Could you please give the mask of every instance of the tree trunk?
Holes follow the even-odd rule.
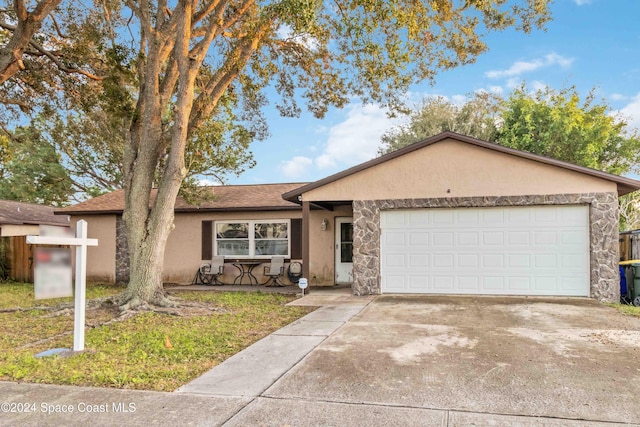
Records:
[[[189,1],[180,2],[174,13],[185,15],[180,21],[175,36],[175,56],[178,68],[178,83],[171,132],[170,147],[166,147],[162,133],[162,111],[159,75],[161,60],[162,43],[155,39],[149,45],[157,50],[150,48],[145,73],[146,79],[137,110],[142,110],[141,121],[132,126],[132,143],[127,153],[125,163],[126,172],[125,189],[126,204],[123,217],[127,232],[130,251],[130,282],[124,295],[123,309],[133,308],[146,303],[162,306],[173,305],[167,298],[163,288],[163,267],[166,244],[170,233],[174,227],[174,209],[179,190],[186,173],[184,157],[187,142],[189,119],[193,106],[195,79],[201,61],[193,61],[188,54],[193,4]],[[168,151],[155,199],[149,209],[151,188],[159,158]]]

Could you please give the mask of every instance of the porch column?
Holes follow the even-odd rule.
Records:
[[[302,201],[302,241],[303,277],[310,279],[310,240],[309,236],[310,228],[310,203],[307,201]]]

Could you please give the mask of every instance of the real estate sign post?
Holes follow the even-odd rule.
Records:
[[[27,236],[27,243],[31,244],[76,246],[75,290],[74,331],[74,351],[80,351],[84,350],[84,333],[85,319],[86,297],[86,268],[87,246],[98,246],[98,239],[87,239],[87,222],[84,220],[79,220],[76,226],[76,237],[52,236]],[[35,286],[39,286],[36,282]]]

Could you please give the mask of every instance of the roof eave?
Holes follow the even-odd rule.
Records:
[[[176,213],[196,213],[219,212],[245,212],[268,211],[296,211],[300,210],[300,206],[271,206],[261,207],[249,207],[239,208],[235,207],[217,208],[178,208],[173,211]],[[74,216],[85,215],[103,215],[122,214],[124,210],[106,210],[102,211],[88,210],[79,210],[77,211],[59,211],[53,212],[57,215],[70,215]]]

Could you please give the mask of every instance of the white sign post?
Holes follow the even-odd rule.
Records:
[[[26,241],[30,244],[57,245],[76,246],[75,290],[74,319],[74,351],[84,351],[84,334],[85,320],[86,298],[86,268],[87,246],[98,246],[98,239],[87,239],[87,222],[84,220],[79,220],[76,226],[76,237],[50,236],[27,236]]]
[[[302,296],[304,297],[305,290],[308,286],[308,282],[306,278],[300,278],[298,284],[299,287],[302,291]]]

